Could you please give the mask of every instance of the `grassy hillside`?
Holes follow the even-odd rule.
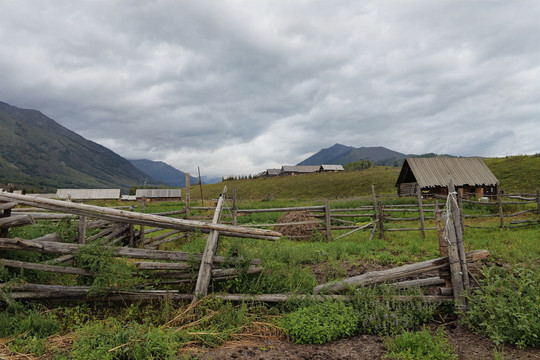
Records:
[[[217,184],[203,185],[203,193],[204,199],[210,199],[217,198],[226,184],[231,195],[233,186],[237,188],[238,198],[243,200],[280,199],[331,199],[351,197],[367,196],[371,194],[371,184],[375,185],[377,194],[396,194],[395,184],[401,168],[397,167],[374,166],[366,170],[360,171],[348,171],[341,173],[321,173],[263,179],[245,180],[232,180]],[[485,159],[485,162],[499,180],[505,193],[521,192],[534,193],[540,186],[540,155],[534,156],[513,156],[505,158],[493,158]],[[191,186],[191,197],[195,200],[200,199],[200,191],[198,186]]]
[[[394,186],[400,170],[398,167],[386,167],[377,166],[361,171],[350,171],[339,173],[320,173],[295,176],[277,177],[265,179],[241,180],[232,180],[217,184],[203,185],[203,193],[204,199],[217,198],[226,184],[231,195],[233,186],[237,188],[237,195],[239,199],[269,199],[278,198],[301,199],[332,199],[344,197],[356,197],[371,194],[371,184],[375,185],[377,193],[390,194],[397,193]],[[191,186],[191,199],[200,199],[200,191],[198,186]]]
[[[503,190],[507,193],[521,192],[530,193],[534,193],[540,186],[540,154],[528,156],[511,156],[503,158],[488,158],[483,160],[500,182]]]

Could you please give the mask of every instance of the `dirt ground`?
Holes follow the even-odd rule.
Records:
[[[322,360],[326,359],[333,360],[341,359],[346,360],[383,359],[386,351],[382,337],[368,335],[361,335],[321,345],[299,345],[283,339],[270,339],[247,343],[241,342],[228,343],[221,348],[206,350],[200,349],[191,353],[194,359],[208,360],[243,359],[255,359],[260,360],[281,359],[302,360],[307,359]],[[503,353],[504,359],[513,360],[540,360],[540,349],[531,348],[519,349],[513,346],[508,346],[497,348],[486,337],[472,333],[466,328],[453,322],[453,323],[444,324],[450,344],[457,350],[459,360],[494,360],[494,352],[496,348],[499,355]]]

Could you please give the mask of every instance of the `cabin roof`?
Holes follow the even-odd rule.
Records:
[[[495,185],[498,181],[481,158],[406,158],[395,186],[405,182],[412,174],[420,188],[426,188],[440,186],[445,188],[452,179],[455,186],[471,185],[475,186],[486,185]]]

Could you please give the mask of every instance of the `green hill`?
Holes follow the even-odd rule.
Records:
[[[40,112],[35,110],[22,109],[0,102],[0,187],[6,187],[8,183],[14,184],[18,189],[35,190],[42,192],[51,192],[58,188],[119,188],[126,190],[133,186],[142,185],[148,176],[136,168],[125,159],[108,149],[94,142],[87,140],[57,123]],[[147,182],[157,184],[156,180]]]
[[[535,193],[536,189],[540,188],[540,154],[532,155],[509,156],[504,158],[487,158],[483,160],[500,182],[503,190],[507,193],[515,193],[519,192],[530,193]]]
[[[242,200],[281,199],[330,199],[365,196],[371,195],[371,185],[374,184],[377,194],[397,194],[395,184],[401,168],[397,167],[376,166],[360,171],[348,171],[340,173],[321,173],[248,180],[232,180],[217,184],[203,185],[203,195],[205,199],[214,199],[218,197],[226,184],[231,195],[233,186],[237,188],[237,197]],[[528,193],[534,193],[540,186],[540,155],[534,156],[513,156],[505,158],[493,158],[485,159],[485,162],[499,180],[505,193],[523,192]],[[200,199],[200,191],[198,186],[191,186],[191,199]]]
[[[322,173],[244,180],[230,180],[215,184],[203,185],[203,195],[205,199],[217,198],[226,184],[230,196],[233,186],[237,188],[238,199],[245,200],[284,198],[291,199],[330,199],[362,196],[371,194],[371,185],[374,184],[378,194],[396,194],[394,185],[401,169],[397,167],[387,167],[375,166],[361,171],[349,171],[338,173]],[[200,199],[200,191],[198,186],[191,186],[191,199]]]

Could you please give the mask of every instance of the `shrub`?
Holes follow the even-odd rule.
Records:
[[[314,303],[299,309],[283,317],[280,324],[286,331],[291,340],[297,343],[311,343],[320,344],[331,341],[354,334],[357,327],[356,313],[352,307],[348,306],[341,302],[324,302],[322,303]]]
[[[364,334],[387,335],[391,335],[398,334],[404,331],[413,329],[419,325],[428,322],[432,317],[436,309],[436,305],[423,302],[421,299],[402,302],[394,300],[394,296],[403,294],[391,286],[379,286],[377,287],[366,287],[358,289],[354,293],[354,300],[351,304],[358,313],[359,328],[359,332]],[[411,289],[403,292],[406,296],[422,295],[418,289]]]
[[[515,344],[521,347],[527,346],[540,347],[540,268],[530,268],[518,267],[509,271],[501,268],[493,267],[483,271],[484,278],[480,280],[481,289],[467,294],[469,305],[466,313],[463,319],[465,323],[475,330],[486,335],[496,344],[506,343]]]
[[[397,360],[457,360],[458,358],[454,348],[449,345],[443,329],[441,327],[433,336],[429,330],[425,328],[418,332],[405,332],[397,336],[393,339],[389,338],[385,341],[385,345],[388,351],[385,358]]]

